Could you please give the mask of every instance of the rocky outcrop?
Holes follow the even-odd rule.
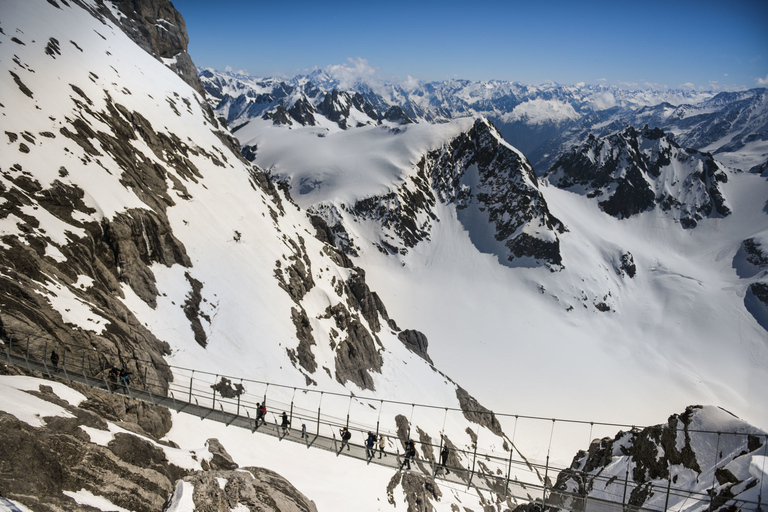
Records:
[[[665,424],[619,433],[616,437],[594,440],[587,451],[580,451],[574,458],[570,468],[562,471],[559,475],[548,504],[573,510],[575,506],[583,507],[584,500],[591,497],[622,496],[626,485],[626,502],[629,506],[655,509],[666,505],[673,509],[690,497],[686,493],[694,492],[701,496],[710,495],[712,510],[735,510],[740,500],[757,501],[759,479],[749,471],[751,456],[762,455],[766,440],[765,433],[737,419],[725,411],[714,407],[689,406],[684,413],[671,416]],[[561,495],[556,491],[566,491],[581,497],[575,498]],[[667,488],[675,489],[674,493],[667,495]]]
[[[340,128],[344,129],[362,124],[362,119],[354,120],[353,111],[357,111],[360,115],[360,118],[366,118],[365,124],[378,124],[378,116],[375,110],[365,99],[360,93],[341,92],[334,88],[332,91],[326,94],[321,103],[317,106],[317,111],[333,122],[337,123]]]
[[[379,372],[383,364],[383,359],[378,350],[377,344],[373,337],[360,320],[341,303],[327,309],[326,314],[328,318],[333,318],[342,338],[339,341],[336,349],[335,368],[336,380],[342,384],[351,382],[363,389],[375,390],[375,386],[370,372]]]
[[[237,471],[228,471],[222,470],[206,472],[197,472],[182,479],[177,482],[173,493],[162,510],[166,512],[182,512],[180,505],[183,500],[194,504],[195,510],[213,512],[229,512],[233,510],[257,510],[261,512],[318,512],[314,503],[301,493],[286,480],[276,473],[263,468],[247,467]]]
[[[469,421],[485,427],[498,436],[505,437],[498,420],[493,412],[483,406],[465,390],[457,385],[456,394],[459,401],[460,407],[465,418]]]
[[[233,471],[239,467],[237,463],[235,463],[230,455],[219,441],[218,439],[212,438],[206,441],[205,446],[212,455],[211,459],[208,461],[204,461],[203,470],[218,470]]]
[[[196,67],[187,51],[189,40],[184,19],[169,0],[120,0],[116,5],[124,17],[119,17],[118,24],[129,37],[140,47],[163,62],[204,97],[205,92],[198,75]]]
[[[407,348],[421,357],[431,364],[433,363],[427,352],[428,346],[428,341],[426,335],[416,330],[406,329],[398,333],[398,338]]]
[[[646,126],[642,131],[629,127],[618,133],[598,139],[591,134],[583,144],[562,155],[545,176],[555,186],[595,198],[605,213],[623,219],[657,208],[674,216],[684,228],[693,228],[705,217],[725,217],[731,213],[719,184],[728,182],[728,176],[724,168],[709,154],[690,149],[683,149],[660,129],[650,129]]]
[[[84,428],[102,431],[103,436],[109,437],[106,421],[94,411],[110,411],[110,415],[122,415],[128,421],[127,407],[115,407],[112,396],[98,390],[86,390],[91,397],[80,407],[72,406],[55,395],[49,386],[41,385],[39,393],[31,393],[39,398],[54,403],[67,411],[72,417],[53,416],[44,418],[45,426],[33,427],[0,410],[0,494],[35,510],[52,512],[56,510],[73,511],[83,510],[82,506],[62,492],[82,489],[107,499],[115,505],[139,512],[153,512],[161,509],[176,480],[185,476],[189,472],[170,463],[160,445],[147,436],[146,430],[137,423],[123,421],[119,425],[142,434],[116,433],[107,444],[95,444]],[[164,435],[168,428],[155,430],[156,434]],[[142,413],[144,419],[150,415]]]

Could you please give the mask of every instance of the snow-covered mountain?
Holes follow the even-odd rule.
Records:
[[[202,75],[207,99],[185,69],[186,41],[182,23],[166,0],[106,3],[94,0],[35,0],[4,5],[0,40],[0,111],[6,142],[0,160],[0,318],[3,335],[29,336],[32,351],[83,345],[115,354],[138,375],[132,356],[152,360],[145,378],[172,382],[177,378],[166,364],[341,394],[335,416],[372,414],[362,395],[399,402],[406,411],[381,409],[381,429],[400,442],[413,431],[422,439],[440,439],[465,452],[455,462],[466,467],[475,448],[507,455],[513,447],[531,460],[551,460],[569,462],[586,437],[579,424],[555,435],[515,414],[649,425],[693,403],[715,403],[760,426],[768,421],[761,399],[768,377],[765,312],[768,182],[760,174],[717,170],[712,176],[732,213],[698,217],[696,228],[684,230],[675,216],[656,208],[620,219],[605,214],[594,199],[538,179],[531,164],[474,105],[486,112],[510,101],[511,122],[574,121],[580,110],[563,100],[564,88],[461,82],[425,84],[423,89],[343,88],[318,75],[289,82]],[[376,469],[373,484],[382,500],[369,508],[424,505],[440,510],[513,507],[514,503],[472,488],[472,496],[446,485],[441,492],[417,473],[404,479]],[[666,138],[644,138],[638,162],[666,152],[674,169],[686,153]],[[257,456],[238,432],[232,457],[251,465]],[[603,89],[576,88],[569,94],[596,105]],[[326,489],[335,483],[328,459],[312,456],[313,468],[327,473]],[[301,479],[302,461],[271,462]],[[676,193],[681,218],[693,196]],[[337,509],[347,506],[326,490],[322,498]],[[661,172],[663,187],[674,185],[671,172]],[[339,461],[339,472],[354,474],[357,468]],[[478,403],[510,414],[495,418]],[[204,435],[187,426],[186,440]],[[598,185],[609,192],[616,182]]]
[[[709,152],[721,153],[727,164],[745,170],[765,162],[768,157],[768,106],[764,89],[720,93],[677,90],[629,90],[608,86],[543,84],[535,86],[512,82],[455,80],[404,85],[391,83],[339,80],[322,70],[288,80],[264,79],[206,69],[199,71],[211,104],[235,129],[253,118],[266,115],[278,122],[318,125],[318,116],[305,114],[307,108],[316,110],[328,94],[346,94],[357,99],[358,122],[369,124],[377,118],[393,120],[395,114],[404,119],[425,122],[444,122],[461,117],[481,115],[492,121],[505,139],[527,155],[539,175],[545,173],[560,154],[583,142],[589,133],[603,137],[623,129],[627,126],[659,128],[672,135],[681,146]]]
[[[607,213],[620,219],[629,217],[655,208],[671,212],[684,228],[694,228],[703,217],[724,217],[730,214],[731,210],[721,190],[721,184],[727,183],[730,171],[719,163],[709,154],[690,149],[684,150],[660,129],[651,130],[647,126],[641,131],[629,127],[619,133],[599,139],[591,135],[582,146],[574,148],[560,157],[546,176],[551,183],[560,188],[577,191],[598,200],[599,206]]]

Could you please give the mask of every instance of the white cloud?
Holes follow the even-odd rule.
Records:
[[[617,104],[615,97],[611,92],[606,91],[591,98],[591,102],[597,110],[602,110],[610,108]]]
[[[235,71],[232,66],[228,65],[226,65],[224,70],[226,71],[224,72],[232,73],[238,75],[246,75],[248,74],[247,70],[242,69],[238,70]]]
[[[602,82],[608,81],[607,80],[607,78],[598,78],[597,81]]]
[[[331,65],[325,68],[326,73],[339,82],[339,89],[351,89],[356,83],[361,82],[372,84],[377,81],[374,78],[379,68],[370,65],[367,59],[359,57],[355,59],[349,57],[348,60],[351,65],[345,64]]]
[[[767,74],[765,78],[757,78],[756,80],[757,84],[763,86],[768,85],[768,76]]]
[[[416,89],[419,85],[419,80],[415,78],[408,74],[406,79],[402,81],[400,85],[406,90],[409,91]]]
[[[680,88],[681,87],[694,89],[696,87],[694,83],[690,82],[688,82],[681,84]]]

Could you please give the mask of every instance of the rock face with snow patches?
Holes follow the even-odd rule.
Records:
[[[614,500],[624,495],[624,501],[628,506],[664,510],[676,509],[686,499],[666,492],[669,486],[683,486],[701,494],[702,500],[710,502],[711,510],[740,510],[741,500],[757,503],[761,492],[757,475],[765,448],[765,432],[750,426],[723,410],[715,407],[690,406],[683,413],[671,416],[666,424],[628,432],[620,432],[614,439],[606,438],[592,441],[588,451],[581,451],[574,459],[570,468],[561,472],[553,489],[577,491],[582,496],[576,504],[574,498],[558,499],[557,494],[549,504],[556,508],[589,509],[588,501],[604,499]],[[729,434],[718,433],[727,424]]]
[[[694,228],[702,218],[714,216],[724,217],[731,213],[719,185],[728,181],[728,173],[709,154],[683,149],[659,129],[638,131],[630,127],[619,133],[598,139],[591,135],[583,145],[561,156],[547,175],[547,179],[556,186],[585,194],[596,199],[605,213],[621,219],[657,208],[670,213],[686,228]]]

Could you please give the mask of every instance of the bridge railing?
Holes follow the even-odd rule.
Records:
[[[698,435],[698,442],[713,445],[718,458],[699,478],[712,481],[707,492],[695,492],[676,486],[671,471],[665,485],[655,485],[651,482],[636,484],[628,464],[623,478],[596,475],[571,467],[569,460],[553,456],[551,449],[556,425],[576,426],[583,431],[588,425],[590,439],[596,429],[617,428],[640,429],[634,426],[465,410],[295,387],[179,367],[82,346],[64,345],[51,338],[9,332],[3,342],[9,362],[13,354],[42,366],[47,375],[70,379],[69,374],[81,376],[87,384],[113,391],[141,390],[151,394],[249,419],[255,429],[258,404],[267,404],[267,423],[280,423],[281,412],[286,413],[293,428],[299,430],[305,424],[308,434],[338,439],[340,428],[348,428],[353,434],[351,444],[362,447],[369,431],[386,439],[385,453],[402,456],[405,439],[412,438],[417,446],[416,462],[433,475],[446,472],[439,466],[439,454],[445,443],[451,448],[447,470],[467,486],[480,483],[500,496],[527,496],[544,504],[574,510],[665,510],[691,501],[714,503],[720,486],[717,471],[733,459],[733,451],[746,445],[768,449],[768,435],[754,432],[716,432],[679,428],[678,435]],[[500,421],[507,431],[512,421],[512,437],[489,435],[489,428],[467,428],[467,414]],[[538,450],[528,457],[519,452],[517,434],[524,431],[527,439],[522,445],[530,445],[531,431],[538,435]],[[758,510],[762,504],[762,479],[757,501],[731,500],[743,510]],[[127,382],[121,382],[108,372],[115,362],[131,375]],[[451,440],[464,427],[470,440],[460,447]],[[631,507],[636,495],[645,498],[643,507]],[[166,372],[146,371],[164,364]],[[60,355],[55,365],[51,358],[54,349]],[[560,474],[571,478],[558,484]],[[161,374],[171,375],[172,379],[158,379]]]

